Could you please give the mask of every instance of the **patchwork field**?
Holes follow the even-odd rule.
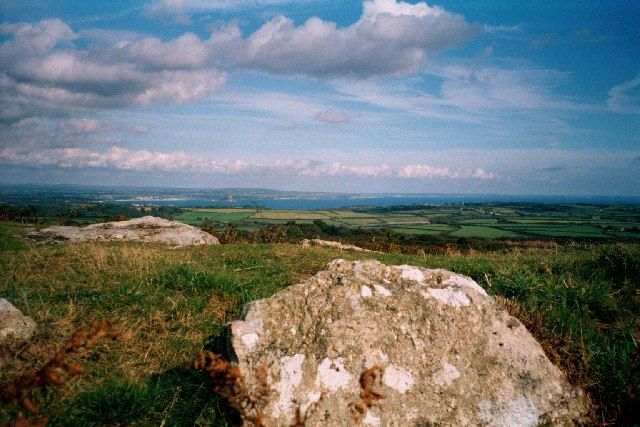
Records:
[[[500,204],[463,204],[436,206],[413,206],[386,208],[359,208],[332,210],[284,210],[253,208],[234,208],[186,209],[177,215],[176,219],[199,227],[206,218],[217,228],[234,227],[246,230],[256,229],[266,225],[289,224],[308,224],[318,220],[333,226],[343,226],[348,228],[387,229],[399,234],[416,235],[450,236],[460,238],[503,239],[540,239],[625,240],[640,240],[640,206],[550,205],[528,204],[505,205]]]

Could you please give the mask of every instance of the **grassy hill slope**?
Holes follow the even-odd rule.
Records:
[[[0,296],[8,299],[39,324],[34,340],[0,350],[0,384],[19,373],[43,365],[76,329],[104,316],[119,324],[128,340],[102,343],[73,357],[86,371],[60,387],[41,392],[37,399],[41,413],[50,415],[52,424],[133,423],[179,425],[225,425],[225,406],[210,392],[207,377],[188,369],[189,362],[201,348],[217,348],[223,325],[235,317],[246,302],[268,296],[317,272],[334,258],[356,259],[374,258],[389,264],[409,264],[431,268],[444,268],[473,277],[515,315],[538,337],[550,358],[566,371],[572,381],[588,389],[598,408],[593,412],[599,421],[629,420],[634,416],[632,394],[638,392],[638,372],[631,370],[639,334],[640,245],[571,245],[553,249],[525,248],[494,252],[441,255],[405,255],[347,252],[325,248],[306,248],[292,244],[228,245],[174,249],[160,245],[113,243],[36,246],[21,241],[15,236],[25,230],[22,226],[0,223]],[[0,404],[0,426],[16,413],[14,406]]]

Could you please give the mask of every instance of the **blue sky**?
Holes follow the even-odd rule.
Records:
[[[429,192],[640,196],[640,11],[638,1],[523,2],[503,1],[481,2],[455,0],[424,3],[389,0],[344,1],[312,0],[270,0],[12,1],[0,0],[0,182],[213,187],[266,187],[279,189],[357,192]]]

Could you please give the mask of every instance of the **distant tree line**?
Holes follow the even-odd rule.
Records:
[[[103,222],[118,220],[124,220],[149,215],[165,218],[172,219],[181,212],[180,208],[168,206],[136,206],[129,204],[110,204],[90,202],[83,203],[50,202],[52,203],[28,204],[22,205],[0,204],[0,221],[14,221],[23,223],[38,224],[57,223],[61,225],[76,225],[88,223]]]
[[[24,223],[32,223],[37,224],[39,218],[38,214],[38,210],[36,206],[31,204],[21,207],[14,207],[10,205],[6,204],[0,204],[0,221],[14,221]]]

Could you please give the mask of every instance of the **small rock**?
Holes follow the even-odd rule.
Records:
[[[355,261],[335,260],[306,282],[292,286],[267,299],[253,302],[245,307],[243,318],[230,324],[229,355],[238,365],[250,390],[260,390],[260,372],[268,371],[269,392],[264,403],[258,410],[267,426],[288,426],[300,420],[295,415],[306,415],[306,426],[331,426],[352,425],[356,418],[364,425],[523,425],[584,423],[590,404],[581,390],[569,384],[562,372],[549,361],[539,344],[520,322],[505,311],[472,279],[443,270],[431,270],[408,266],[388,266],[375,261]],[[365,371],[382,370],[372,389],[385,395],[362,413],[354,414],[354,408],[363,409],[361,377]]]
[[[302,246],[307,247],[315,246],[336,248],[337,249],[358,251],[367,252],[374,252],[357,246],[344,244],[338,242],[319,239],[302,239]]]
[[[41,243],[59,243],[69,241],[73,242],[96,241],[135,241],[149,243],[162,243],[179,246],[203,245],[220,244],[217,238],[195,227],[176,221],[172,221],[151,216],[147,216],[126,221],[120,221],[96,224],[92,224],[85,227],[61,226],[55,226],[44,229],[39,232],[27,233],[26,238]]]
[[[0,297],[0,342],[4,343],[10,340],[26,340],[32,337],[36,327],[36,324],[34,320],[24,315],[6,299]]]

